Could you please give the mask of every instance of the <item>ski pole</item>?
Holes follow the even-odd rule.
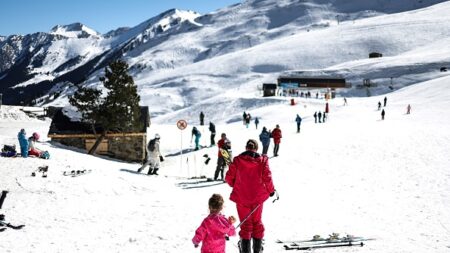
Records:
[[[1,210],[4,201],[8,192],[9,191],[3,190],[0,198],[0,208]]]
[[[239,228],[255,211],[259,208],[261,204],[259,204],[243,219],[235,228],[235,229]],[[229,240],[229,237],[228,236],[224,237],[227,239],[225,240]]]
[[[276,197],[273,201],[272,203],[275,203],[275,201],[279,200],[279,195],[277,191],[275,190]]]

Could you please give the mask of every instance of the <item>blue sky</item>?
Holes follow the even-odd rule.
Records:
[[[54,25],[62,25],[80,22],[93,29],[101,33],[105,33],[116,28],[121,27],[128,26],[132,27],[168,9],[174,8],[197,11],[203,14],[243,1],[237,0],[6,0],[0,2],[0,35],[6,36],[14,34],[27,34],[37,32],[48,32]]]

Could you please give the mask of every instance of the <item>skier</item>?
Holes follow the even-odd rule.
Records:
[[[384,97],[384,107],[386,107],[387,101],[387,97]]]
[[[279,145],[281,141],[282,135],[281,130],[278,124],[277,124],[275,129],[272,131],[271,135],[274,140],[274,156],[276,157],[278,156],[279,146]]]
[[[344,106],[348,105],[347,104],[347,100],[344,96]]]
[[[300,133],[300,128],[302,119],[299,115],[298,113],[295,120],[297,124],[297,133]]]
[[[255,117],[254,124],[255,122],[256,129],[258,129],[259,120],[258,117]]]
[[[25,129],[21,129],[19,133],[18,134],[18,138],[20,146],[21,154],[21,155],[23,158],[27,158],[28,156],[28,149],[29,145],[27,140],[26,135]]]
[[[327,117],[326,115],[327,115],[325,112],[323,114],[322,121],[324,124]]]
[[[384,108],[383,110],[382,108],[381,114],[382,120],[384,120],[385,114]]]
[[[193,127],[192,132],[191,140],[192,142],[192,137],[196,136],[195,137],[195,150],[199,150],[200,146],[199,144],[201,135],[200,131],[195,127]]]
[[[249,128],[250,120],[251,122],[251,116],[249,112],[246,116],[245,121],[246,128]]]
[[[215,144],[215,137],[216,133],[215,126],[211,121],[209,124],[209,130],[211,133],[210,140],[211,142],[211,146],[214,146]]]
[[[246,142],[246,151],[234,158],[226,175],[226,182],[233,188],[230,196],[230,200],[236,203],[237,211],[241,222],[246,219],[241,225],[239,234],[241,239],[239,243],[241,253],[251,253],[251,240],[253,237],[253,253],[259,253],[263,251],[262,242],[265,230],[262,221],[263,204],[270,196],[274,196],[275,190],[269,165],[268,156],[257,154],[258,144],[256,140],[251,139]]]
[[[231,143],[227,138],[225,133],[221,133],[221,138],[218,142],[217,145],[219,150],[218,151],[218,157],[217,164],[214,176],[214,180],[217,180],[220,172],[222,180],[224,180],[224,171],[225,167],[227,164],[225,158],[222,154],[228,154],[229,158],[227,159],[231,159],[231,155],[229,155],[231,151]],[[224,152],[229,152],[227,153],[222,153]]]
[[[210,198],[208,202],[209,209],[210,213],[201,223],[200,227],[198,227],[192,240],[193,244],[197,248],[201,241],[202,243],[201,252],[204,253],[225,253],[226,239],[225,241],[226,236],[234,236],[236,233],[233,223],[235,223],[236,219],[234,216],[230,216],[227,218],[220,212],[223,210],[224,198],[219,194],[213,194]]]
[[[243,117],[243,123],[245,126],[246,122],[247,114],[244,110]]]
[[[28,147],[29,145],[28,155],[32,155],[37,157],[41,157],[42,151],[36,148],[35,145],[36,141],[38,141],[40,137],[38,133],[34,132],[31,137],[28,138]]]
[[[407,109],[407,110],[406,114],[410,114],[411,110],[411,108],[410,104],[408,104]]]
[[[323,123],[321,121],[322,118],[322,114],[320,110],[318,114],[318,119],[319,123]]]
[[[270,140],[271,134],[267,129],[266,127],[263,127],[262,131],[259,136],[259,138],[263,146],[262,154],[265,155],[267,155],[270,143]]]
[[[325,113],[329,113],[329,106],[328,101],[325,106]]]
[[[200,125],[203,126],[204,124],[204,118],[205,116],[203,112],[201,112],[199,118],[200,116]]]
[[[317,122],[317,112],[315,112],[313,116],[314,116],[315,122],[316,124]]]
[[[160,136],[159,134],[155,134],[154,139],[150,140],[147,146],[147,160],[138,170],[139,174],[146,166],[149,166],[149,170],[147,174],[150,175],[158,175],[157,171],[159,170],[160,166],[160,162],[164,162],[164,159],[160,152]]]
[[[381,102],[379,100],[378,105],[378,110],[382,109],[381,108]]]

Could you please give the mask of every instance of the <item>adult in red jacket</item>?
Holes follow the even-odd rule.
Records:
[[[271,135],[274,140],[274,156],[278,156],[279,146],[279,145],[281,141],[282,135],[281,130],[278,124],[277,124],[275,129],[272,131]]]
[[[236,203],[238,215],[241,222],[248,217],[241,225],[239,234],[241,238],[240,245],[241,252],[246,253],[251,253],[250,239],[253,238],[253,253],[262,252],[262,241],[265,229],[261,219],[263,208],[263,202],[275,194],[275,189],[273,183],[268,161],[268,156],[257,154],[258,146],[257,141],[250,139],[246,145],[246,151],[234,158],[226,175],[225,180],[233,189],[229,199]]]

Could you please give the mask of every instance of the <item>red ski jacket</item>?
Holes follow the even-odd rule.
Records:
[[[275,145],[276,144],[280,144],[282,136],[281,131],[279,128],[275,128],[272,132],[272,136],[274,140]]]
[[[233,162],[229,165],[229,169],[224,180],[233,188],[230,198],[233,202],[244,205],[253,205],[262,203],[269,198],[270,193],[275,191],[272,179],[272,177],[268,162],[268,157],[264,155],[262,156],[257,153],[249,151],[246,151],[233,159]]]

